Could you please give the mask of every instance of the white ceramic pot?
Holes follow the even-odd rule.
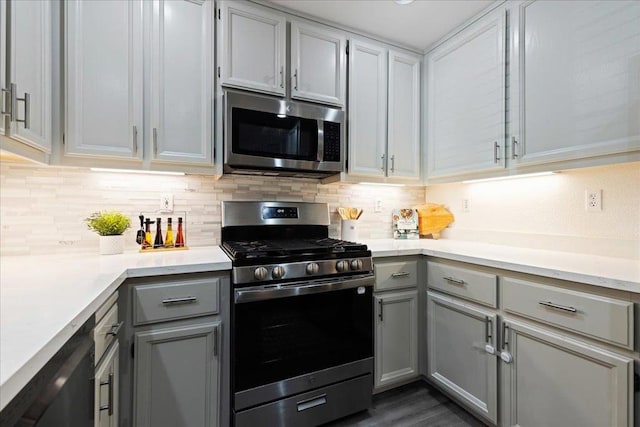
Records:
[[[354,242],[358,241],[358,220],[342,220],[341,233],[341,239],[347,241]]]
[[[122,254],[124,247],[124,235],[113,235],[111,236],[99,236],[100,244],[100,255]]]

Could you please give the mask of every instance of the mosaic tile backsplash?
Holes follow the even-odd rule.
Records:
[[[315,180],[268,177],[226,176],[218,180],[212,177],[195,175],[175,176],[122,173],[94,172],[84,168],[45,167],[3,162],[0,167],[0,255],[19,255],[98,251],[98,236],[86,228],[84,219],[93,212],[101,210],[118,210],[132,217],[132,226],[125,234],[125,250],[136,250],[138,246],[135,241],[139,213],[156,212],[160,207],[160,195],[169,192],[174,195],[174,211],[187,212],[187,245],[194,246],[219,245],[221,221],[220,202],[224,200],[266,200],[324,202],[329,204],[331,215],[330,237],[340,237],[340,219],[336,211],[338,206],[351,206],[364,209],[359,228],[359,238],[364,239],[391,238],[391,212],[393,208],[415,206],[425,202],[425,187],[400,187],[337,183],[324,185]],[[374,213],[376,199],[382,200],[382,212]]]

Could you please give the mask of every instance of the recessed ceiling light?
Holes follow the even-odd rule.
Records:
[[[395,3],[401,5],[406,5],[410,4],[414,2],[414,0],[394,0]]]

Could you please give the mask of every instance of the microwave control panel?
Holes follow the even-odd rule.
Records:
[[[323,125],[324,131],[324,148],[323,159],[324,161],[339,162],[341,153],[340,152],[340,123],[332,122],[325,121]]]

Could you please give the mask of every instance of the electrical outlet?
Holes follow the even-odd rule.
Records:
[[[469,212],[470,210],[470,206],[469,199],[463,199],[462,204],[462,211],[465,212]]]
[[[602,190],[598,189],[599,190],[585,190],[585,207],[588,212],[597,212],[602,211]]]
[[[168,212],[172,212],[173,210],[174,203],[173,194],[167,193],[165,193],[161,195],[160,200],[160,210],[163,211]]]
[[[374,208],[374,212],[381,212],[382,210],[382,200],[380,199],[376,199]]]

